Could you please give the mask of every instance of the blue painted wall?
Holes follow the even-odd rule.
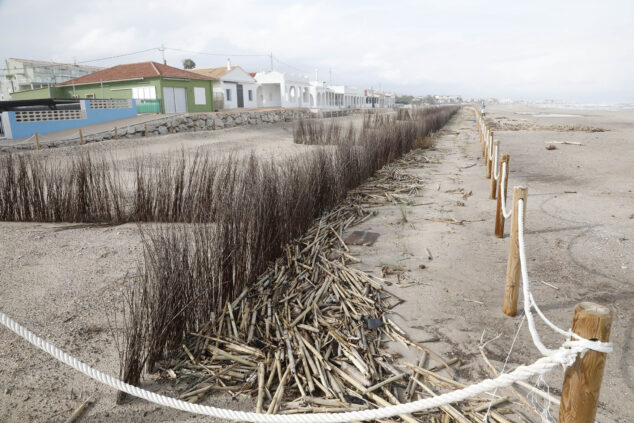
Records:
[[[47,121],[23,122],[17,122],[15,112],[8,112],[11,135],[12,139],[30,137],[35,133],[44,134],[57,131],[82,127],[88,125],[112,121],[137,116],[136,102],[133,98],[131,108],[105,109],[92,109],[90,106],[90,100],[85,100],[86,118],[82,119]]]

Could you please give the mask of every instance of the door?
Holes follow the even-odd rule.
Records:
[[[174,113],[187,113],[187,103],[186,90],[185,88],[169,87],[163,87],[163,98],[165,106],[165,113],[169,114]]]
[[[244,108],[243,86],[244,85],[238,84],[237,84],[237,107],[240,108]]]

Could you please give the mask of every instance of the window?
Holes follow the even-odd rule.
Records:
[[[227,89],[225,90],[226,92],[226,100],[228,101],[232,101],[231,93],[231,89]]]
[[[146,86],[144,87],[136,87],[132,88],[132,98],[137,99],[141,99],[145,100],[152,99],[156,99],[156,91],[154,86]]]
[[[253,101],[253,94],[252,90],[248,90],[248,101]]]
[[[205,87],[194,87],[194,104],[197,105],[205,105],[206,103],[206,91]]]
[[[95,99],[95,94],[93,93],[87,93],[85,96],[86,99]]]

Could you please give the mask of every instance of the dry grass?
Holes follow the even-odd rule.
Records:
[[[225,303],[234,299],[265,270],[269,262],[281,255],[285,244],[302,234],[316,218],[342,201],[349,190],[357,186],[386,164],[408,152],[416,141],[429,143],[428,133],[439,129],[455,113],[456,108],[437,108],[430,110],[412,112],[409,120],[399,120],[381,115],[369,115],[361,129],[343,128],[321,121],[300,121],[295,131],[295,140],[306,144],[331,145],[283,162],[274,162],[253,156],[215,164],[213,175],[206,175],[205,183],[210,190],[205,199],[209,211],[204,220],[211,223],[191,225],[164,225],[142,230],[144,242],[144,260],[140,280],[131,286],[130,305],[124,345],[131,351],[124,355],[127,359],[122,365],[122,373],[128,383],[137,384],[143,368],[152,369],[159,360],[174,353],[180,347],[187,333],[203,331],[207,325],[215,323]]]
[[[342,201],[349,190],[358,186],[379,169],[412,149],[430,146],[429,134],[441,128],[457,109],[453,107],[402,110],[395,114],[367,114],[360,128],[319,120],[300,121],[294,132],[295,143],[322,146],[282,162],[250,156],[219,161],[204,153],[150,159],[140,158],[133,162],[131,175],[113,160],[94,159],[88,153],[69,159],[64,167],[51,165],[49,160],[32,155],[5,155],[0,158],[0,219],[15,221],[78,222],[163,222],[153,226],[140,226],[143,241],[144,259],[137,278],[128,280],[121,357],[121,375],[127,383],[138,384],[143,368],[152,369],[156,362],[179,347],[187,333],[200,330],[214,321],[225,302],[236,298],[245,286],[254,282],[270,262],[282,253],[284,245],[304,232],[313,220]]]

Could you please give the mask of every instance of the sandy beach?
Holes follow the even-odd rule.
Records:
[[[632,350],[634,291],[634,111],[605,111],[548,109],[525,106],[503,105],[487,107],[486,117],[502,147],[502,152],[511,156],[509,186],[528,186],[526,233],[528,264],[534,296],[548,316],[562,328],[569,329],[575,304],[586,300],[609,306],[615,314],[611,336],[615,351],[608,356],[597,418],[601,422],[634,422],[634,408],[627,399],[634,397],[634,358]],[[490,340],[483,352],[500,371],[523,317],[507,318],[502,312],[510,227],[507,222],[504,239],[494,238],[495,201],[488,199],[490,180],[486,179],[473,112],[464,107],[436,137],[436,147],[424,153],[428,161],[406,170],[424,179],[426,186],[413,206],[378,206],[378,215],[354,229],[380,233],[377,242],[371,247],[353,247],[352,254],[362,261],[356,267],[381,277],[386,267],[400,269],[400,278],[414,283],[398,283],[396,274],[384,276],[393,283],[387,289],[407,301],[395,309],[393,317],[415,340],[439,338],[426,346],[445,357],[456,357],[464,365],[455,367],[458,379],[466,385],[492,376],[480,353],[481,340]],[[111,310],[122,311],[122,278],[137,271],[142,249],[136,224],[105,227],[83,225],[0,222],[0,309],[39,335],[94,367],[116,376],[119,370],[117,349],[111,331]],[[87,398],[94,394],[95,404],[86,411],[81,421],[130,421],[191,422],[212,420],[171,410],[137,400],[117,406],[115,392],[77,373],[4,329],[0,331],[0,421],[63,421]],[[224,154],[251,151],[274,156],[309,148],[292,144],[292,125],[281,124],[263,127],[247,127],[209,133],[185,134],[138,140],[105,141],[96,145],[36,153],[62,155],[88,148],[127,159],[139,151],[160,154],[180,149],[204,148]],[[524,322],[510,355],[506,369],[534,362],[539,356]],[[216,396],[205,403],[234,409],[253,410],[253,401],[242,397]],[[146,378],[143,387],[177,397],[179,386]],[[548,375],[540,386],[559,397],[563,373],[557,371]],[[522,406],[510,392],[504,391],[527,422],[541,421],[536,413]],[[557,348],[563,339],[540,323],[538,328],[546,344]],[[416,362],[417,352],[395,343],[390,348],[403,354],[403,361]],[[557,407],[541,404],[536,397],[528,397],[534,409],[547,408],[556,419]]]

